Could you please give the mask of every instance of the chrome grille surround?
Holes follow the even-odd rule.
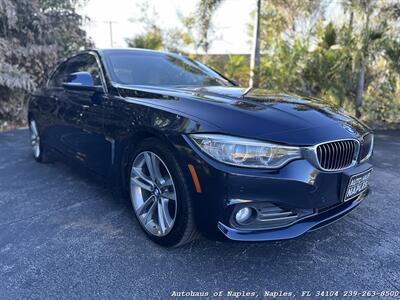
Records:
[[[371,133],[367,133],[362,136],[362,140],[360,142],[360,158],[359,156],[360,163],[361,163],[368,160],[372,155],[373,154],[374,140],[374,135]]]
[[[360,148],[360,144],[359,140],[355,139],[342,139],[340,140],[336,140],[324,142],[316,145],[312,147],[317,165],[321,170],[334,172],[343,170],[351,167],[357,164],[357,159],[359,155]]]

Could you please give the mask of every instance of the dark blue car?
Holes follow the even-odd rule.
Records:
[[[33,153],[36,161],[45,162],[57,157],[82,164],[93,173],[105,177],[112,187],[128,191],[138,220],[143,229],[152,240],[164,246],[177,246],[191,241],[199,231],[211,238],[225,237],[240,241],[264,241],[294,238],[308,231],[322,227],[344,216],[361,203],[367,194],[371,166],[368,161],[373,150],[373,136],[368,127],[324,101],[280,92],[240,88],[232,81],[204,65],[180,55],[137,49],[98,49],[81,53],[62,62],[53,73],[45,86],[34,93],[30,99],[28,115]]]

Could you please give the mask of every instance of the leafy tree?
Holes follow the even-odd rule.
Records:
[[[290,91],[325,98],[347,109],[355,108],[356,114],[366,120],[382,122],[400,122],[400,36],[400,2],[389,0],[344,0],[334,3],[335,7],[342,10],[343,18],[329,22],[325,20],[327,7],[333,3],[329,0],[302,1],[284,0],[261,0],[260,29],[259,39],[261,56],[259,70],[261,88]],[[48,70],[62,57],[91,45],[80,27],[84,19],[76,12],[76,8],[85,3],[78,0],[0,0],[0,120],[23,120],[26,94],[43,81]],[[196,13],[179,17],[186,29],[168,28],[159,23],[157,14],[145,4],[141,7],[141,17],[136,20],[145,26],[144,32],[126,41],[130,47],[160,49],[179,52],[192,48],[206,55],[190,55],[208,64],[245,87],[249,81],[249,56],[237,55],[207,55],[211,44],[216,38],[213,26],[213,15],[224,0],[198,0]]]
[[[398,34],[400,29],[399,18],[399,3],[395,1],[353,0],[338,2],[334,4],[348,16],[348,21],[342,22],[334,20],[330,23],[325,22],[325,10],[330,1],[288,1],[284,0],[266,1],[262,4],[261,25],[261,87],[293,91],[303,94],[326,98],[346,108],[354,107],[357,117],[363,112],[366,120],[396,120],[393,116],[397,114],[400,120],[399,75],[400,40]],[[361,107],[365,99],[365,107]]]
[[[131,21],[136,22],[143,24],[145,28],[145,33],[139,34],[132,38],[127,38],[126,40],[128,47],[150,49],[156,50],[160,50],[164,48],[163,36],[163,32],[160,27],[157,23],[158,15],[154,9],[149,13],[150,10],[148,2],[144,2],[143,4],[139,5],[140,17],[136,19],[132,19]]]
[[[354,93],[354,88],[352,84],[354,77],[351,52],[348,48],[343,46],[342,39],[346,36],[346,32],[335,27],[332,22],[324,27],[319,26],[318,32],[316,36],[319,41],[314,50],[308,53],[308,58],[305,64],[304,73],[304,79],[306,83],[305,89],[310,91],[312,95],[319,96],[343,106],[346,99],[350,99]]]
[[[187,29],[186,33],[188,38],[187,42],[195,48],[195,50],[201,49],[207,54],[212,43],[213,29],[212,19],[216,11],[224,0],[199,0],[195,13],[194,13],[189,16],[181,18],[182,22],[183,22]]]
[[[148,31],[146,33],[140,34],[131,39],[127,39],[126,41],[128,45],[128,47],[139,48],[148,49],[159,50],[163,49],[164,46],[162,32],[157,28],[152,29],[154,30]]]
[[[284,0],[270,1],[263,0],[261,8],[260,37],[261,63],[260,68],[260,87],[271,89],[279,89],[297,91],[302,91],[306,90],[302,76],[308,57],[308,52],[310,45],[309,38],[312,31],[308,30],[308,35],[301,34],[297,32],[303,26],[298,26],[299,23],[305,24],[305,20],[311,15],[315,16],[321,14],[321,8],[314,4],[320,1],[288,1]],[[248,31],[252,31],[251,25]]]
[[[90,45],[85,32],[80,28],[83,18],[75,12],[79,2],[72,0],[68,1],[58,0],[20,0],[16,1],[6,0],[0,0],[0,121],[8,121],[12,120],[17,123],[23,123],[25,118],[26,95],[42,82],[58,60],[63,57]]]
[[[82,24],[89,19],[77,13],[77,8],[81,8],[89,0],[39,0],[39,4],[41,12],[46,17],[48,26],[51,30],[51,34],[47,36],[47,43],[50,45],[55,44],[58,52],[58,56],[61,57],[69,56],[82,49],[92,47],[93,43],[88,38],[85,30],[81,28]]]
[[[248,84],[249,80],[249,59],[244,55],[229,55],[227,61],[224,65],[224,69],[223,67],[222,71],[226,77],[234,79],[237,83],[238,82],[240,86],[245,86]]]
[[[354,56],[357,70],[356,91],[355,100],[355,108],[356,116],[360,118],[361,114],[360,109],[362,105],[365,91],[368,86],[368,69],[371,64],[380,57],[385,45],[385,41],[393,37],[390,28],[391,22],[394,21],[398,24],[398,20],[396,14],[396,10],[399,4],[393,1],[357,0],[344,2],[344,6],[351,11],[351,16],[355,18],[357,28],[351,28],[356,48],[354,52]]]
[[[385,45],[385,57],[388,61],[390,65],[390,69],[399,74],[400,72],[400,41],[396,40],[389,40]]]
[[[186,39],[184,33],[175,28],[163,28],[158,22],[159,17],[154,8],[151,10],[147,1],[139,5],[140,17],[135,19],[131,19],[132,22],[138,22],[144,26],[144,32],[126,40],[128,47],[158,50],[166,50],[176,52],[182,52]]]
[[[207,65],[211,67],[227,77],[236,81],[240,86],[247,87],[249,80],[249,71],[250,59],[249,55],[235,54],[226,55],[222,54],[208,54],[207,57]],[[205,55],[203,54],[198,54],[196,55],[188,55],[193,59],[200,61],[204,61]]]
[[[158,22],[158,15],[154,8],[151,10],[147,1],[139,5],[140,13],[140,17],[136,19],[131,20],[135,22],[138,22],[144,26],[144,32],[126,40],[129,47],[142,48],[158,50],[165,50],[183,53],[189,47],[193,47],[196,51],[200,49],[207,54],[213,38],[213,33],[212,18],[215,12],[224,0],[199,0],[196,7],[196,12],[187,16],[180,15],[180,19],[186,30],[181,30],[177,28],[163,28]],[[208,57],[200,57],[204,62]]]

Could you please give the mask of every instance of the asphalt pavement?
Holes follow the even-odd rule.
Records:
[[[176,249],[164,249],[148,240],[135,220],[129,199],[114,194],[97,181],[61,162],[46,165],[35,162],[31,156],[27,129],[0,133],[0,299],[169,299],[182,292],[208,292],[212,299],[225,299],[230,291],[242,296],[244,292],[252,292],[262,300],[267,292],[288,292],[299,298],[303,291],[338,291],[342,294],[346,291],[400,291],[400,131],[377,132],[375,154],[373,159],[374,171],[371,178],[372,193],[357,209],[336,223],[293,240],[262,243],[247,243],[211,241],[201,237],[185,247]],[[221,293],[222,297],[211,297],[215,293]]]

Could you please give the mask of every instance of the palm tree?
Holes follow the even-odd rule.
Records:
[[[260,55],[260,30],[261,8],[261,0],[257,0],[257,5],[255,17],[255,21],[253,35],[253,49],[251,54],[250,69],[250,74],[249,87],[258,87],[259,83],[259,77]]]
[[[360,109],[362,105],[365,87],[365,76],[367,64],[369,53],[369,45],[371,40],[370,27],[370,19],[372,11],[372,4],[370,0],[363,0],[358,3],[354,2],[353,6],[361,16],[363,21],[361,36],[361,41],[358,76],[357,77],[357,83],[355,101],[355,109],[356,117],[361,117]]]

